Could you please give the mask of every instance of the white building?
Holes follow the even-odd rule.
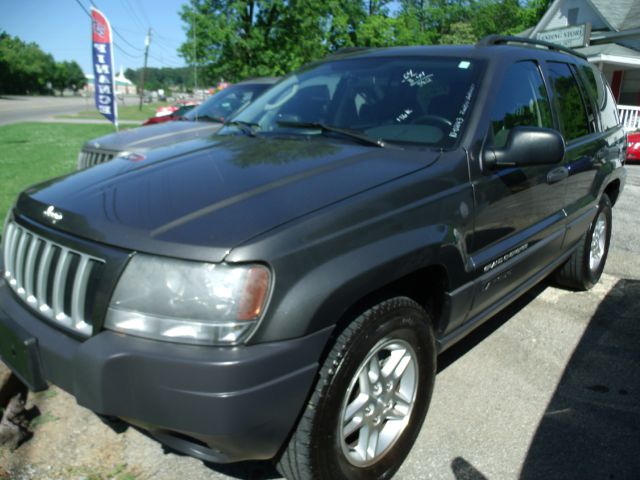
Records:
[[[121,67],[119,74],[115,77],[116,91],[117,94],[136,94],[136,88],[134,84],[124,76],[123,68]],[[85,87],[85,91],[90,94],[93,94],[95,90],[94,75],[84,73],[87,80],[87,84]]]
[[[542,39],[570,47],[587,56],[588,60],[598,66],[608,80],[614,96],[619,104],[622,119],[628,129],[640,129],[640,0],[554,0],[538,24],[528,33],[529,37]]]

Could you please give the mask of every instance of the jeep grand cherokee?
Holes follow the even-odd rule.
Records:
[[[0,282],[0,355],[33,391],[55,384],[74,395],[78,403],[104,416],[134,424],[178,450],[211,462],[275,458],[281,472],[290,479],[366,479],[391,477],[407,455],[425,419],[434,383],[437,355],[552,272],[567,286],[585,290],[597,282],[604,268],[611,234],[611,209],[624,185],[625,139],[611,94],[599,71],[571,51],[526,39],[491,37],[474,46],[373,49],[335,55],[291,74],[226,124],[217,135],[151,151],[143,162],[132,162],[124,157],[25,190],[7,217],[3,238],[3,278]]]

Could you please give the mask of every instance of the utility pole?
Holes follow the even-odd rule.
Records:
[[[196,28],[195,13],[194,13],[192,26],[193,30],[193,42],[194,48],[193,46],[194,66],[194,97],[198,98],[197,97],[198,80],[197,71],[197,39]]]
[[[147,35],[145,38],[145,46],[144,65],[141,78],[140,103],[139,101],[139,111],[141,111],[143,102],[144,87],[145,81],[145,76],[147,65],[148,53],[151,40],[151,28],[149,28]]]

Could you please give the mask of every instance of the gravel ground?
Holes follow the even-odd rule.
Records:
[[[407,480],[430,478],[464,480],[535,478],[584,478],[637,479],[640,466],[640,355],[636,346],[640,343],[640,249],[637,237],[640,214],[640,166],[631,166],[627,189],[614,210],[615,234],[609,263],[601,282],[591,292],[575,293],[543,284],[442,357],[430,413],[416,444],[396,478]],[[54,386],[45,392],[29,395],[26,412],[39,413],[29,424],[34,436],[14,451],[0,446],[0,480],[142,480],[178,480],[269,479],[280,478],[269,463],[259,462],[229,466],[211,465],[166,451],[160,444],[131,428],[118,435],[89,411],[77,405],[72,397]],[[0,362],[0,380],[8,375],[6,367]]]

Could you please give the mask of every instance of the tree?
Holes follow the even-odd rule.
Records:
[[[53,86],[62,96],[65,89],[70,89],[75,92],[86,85],[86,78],[80,66],[74,61],[64,61],[56,63],[52,83]]]
[[[17,37],[13,37],[4,32],[0,32],[0,93],[47,93],[51,90],[49,86],[53,81],[55,74],[55,63],[52,56],[42,51],[37,44],[24,42]]]
[[[188,39],[180,48],[180,54],[200,72],[201,83],[215,83],[221,78],[233,81],[253,76],[282,75],[308,62],[345,47],[377,47],[397,45],[423,45],[447,43],[473,43],[483,36],[492,33],[517,33],[535,24],[549,5],[550,0],[400,0],[399,8],[390,14],[391,0],[191,0],[181,11]]]
[[[313,59],[323,55],[329,50],[325,41],[326,35],[327,17],[331,11],[331,4],[317,0],[192,0],[182,8],[181,16],[186,26],[187,40],[180,48],[181,55],[190,63],[199,66],[205,80],[212,83],[221,78],[233,81],[252,76],[281,75]]]

